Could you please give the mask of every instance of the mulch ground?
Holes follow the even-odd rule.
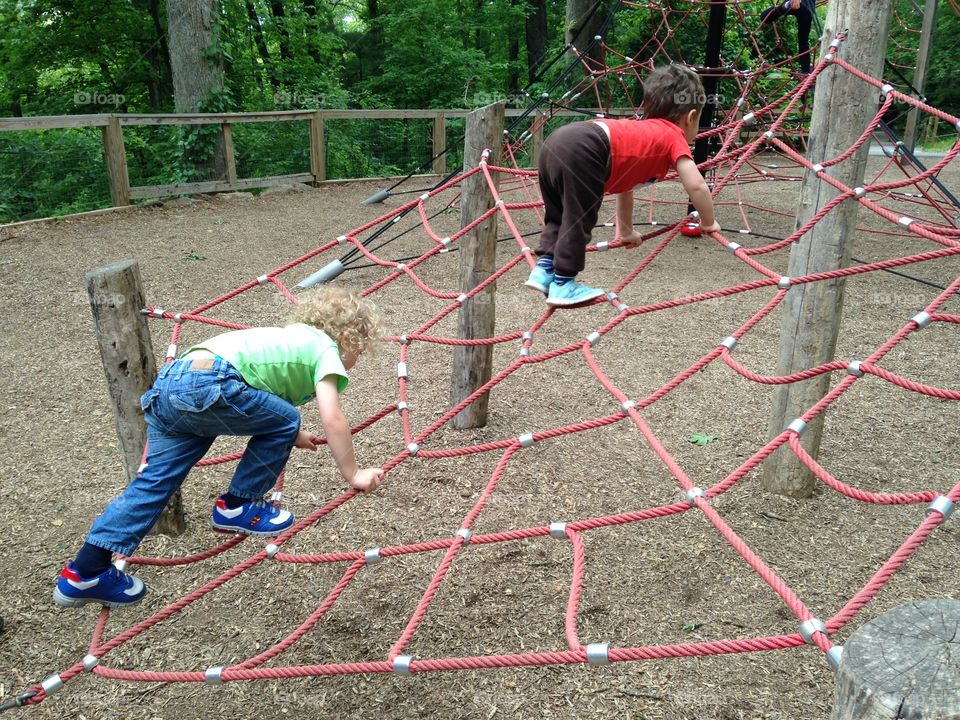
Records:
[[[149,303],[186,311],[290,260],[397,205],[360,206],[377,185],[353,184],[251,198],[215,197],[194,205],[147,209],[18,229],[0,235],[0,332],[0,424],[5,450],[0,459],[6,508],[0,530],[0,565],[7,589],[0,601],[0,702],[85,655],[97,610],[61,611],[49,600],[54,577],[78,547],[93,517],[124,485],[113,419],[85,292],[84,272],[126,257],[139,260]],[[434,673],[405,678],[387,674],[204,685],[120,683],[83,675],[27,714],[34,717],[139,718],[261,717],[452,718],[824,719],[832,705],[833,675],[820,650],[809,646],[783,651],[630,663]],[[586,573],[578,620],[580,639],[619,647],[758,637],[797,631],[797,619],[703,518],[695,512],[585,532]],[[756,470],[712,503],[719,513],[821,619],[835,614],[923,519],[926,507],[861,504],[820,486],[811,500],[794,500],[768,494]],[[545,538],[468,547],[457,560],[407,651],[421,659],[566,649],[563,618],[571,576],[571,544]],[[680,500],[678,484],[629,420],[535,445],[516,454],[473,530],[486,533],[608,515]],[[125,669],[192,670],[237,663],[275,644],[315,610],[346,566],[264,563],[108,655],[104,664]],[[867,376],[828,412],[820,462],[842,481],[870,491],[950,490],[960,468],[960,404],[917,395]],[[354,551],[451,537],[487,482],[501,454],[494,452],[442,460],[409,459],[391,472],[380,492],[351,501],[292,541],[292,552]],[[765,443],[774,389],[750,382],[716,361],[645,411],[644,418],[689,477],[704,489],[716,484]],[[317,627],[270,666],[383,659],[403,629],[443,554],[423,553],[389,559],[363,570]],[[640,316],[622,324],[594,348],[603,371],[632,398],[643,398],[700,358],[773,297],[767,290]],[[618,406],[589,371],[580,353],[520,369],[491,393],[489,424],[478,430],[441,429],[423,444],[434,450],[509,438],[614,413]],[[849,360],[865,357],[940,292],[935,287],[883,272],[848,280],[837,356]],[[631,307],[757,279],[755,273],[709,239],[678,238],[621,295]],[[958,595],[960,526],[954,521],[939,529],[834,641],[840,643],[866,620],[908,600]],[[151,590],[141,605],[112,613],[106,632],[110,638],[249,556],[261,543],[251,540],[214,559],[185,567],[136,569]],[[230,467],[195,470],[183,488],[189,530],[180,537],[149,536],[140,549],[144,555],[170,557],[196,553],[223,540],[208,528],[209,507],[228,482]],[[892,371],[939,387],[958,388],[956,329],[935,324],[898,347],[883,363]],[[439,418],[447,408],[452,352],[447,346],[415,342],[410,349],[410,405],[415,432]],[[397,344],[358,364],[343,401],[354,423],[397,401]],[[343,484],[324,450],[291,457],[284,501],[301,516],[342,493]],[[374,295],[391,333],[409,332],[445,307],[403,278]],[[497,284],[497,334],[527,329],[541,316],[544,304],[521,285],[526,272],[519,266]],[[557,312],[535,338],[534,355],[580,340],[613,317],[609,305]],[[273,288],[257,288],[211,314],[247,324],[281,323],[287,307]],[[734,356],[756,373],[775,373],[780,310],[749,332]],[[876,220],[863,217],[853,256],[865,262],[930,249],[928,243],[876,233]],[[382,464],[404,449],[399,417],[393,414],[355,438],[361,463]],[[653,241],[637,250],[590,254],[584,280],[610,288],[654,248]],[[743,188],[752,205],[792,212],[797,184],[756,183]],[[459,256],[449,252],[424,265],[421,277],[432,287],[456,293]],[[960,260],[952,258],[905,269],[912,276],[943,286],[960,275]],[[411,232],[376,251],[385,260],[416,256],[429,246],[423,235]],[[793,220],[750,208],[745,212],[759,232],[784,237]],[[382,268],[353,268],[337,281],[361,289],[386,276]],[[432,202],[440,232],[455,231],[459,215]],[[496,346],[493,367],[501,370],[517,355],[518,341]],[[150,321],[157,354],[167,348],[171,323]],[[284,276],[288,285],[337,256],[336,250]],[[719,213],[724,228],[744,227],[735,207]],[[203,337],[212,330],[195,324],[184,329],[184,344]],[[499,245],[498,265],[517,253],[512,239]],[[761,260],[785,273],[787,250]],[[455,335],[455,313],[430,332]],[[534,217],[518,213],[522,232],[536,232]],[[660,210],[657,221],[676,221],[677,209]],[[714,439],[702,447],[687,440],[696,432]],[[317,427],[316,411],[307,406],[304,425]],[[214,447],[217,453],[241,447],[227,439]],[[747,235],[737,239],[747,247],[765,242]],[[596,240],[612,240],[612,230],[599,230]],[[945,309],[960,312],[956,297]]]

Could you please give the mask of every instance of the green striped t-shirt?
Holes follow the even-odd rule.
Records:
[[[275,327],[254,328],[224,333],[192,347],[187,351],[204,350],[219,356],[235,367],[250,386],[273,393],[296,406],[302,405],[314,397],[316,384],[329,375],[336,376],[338,391],[342,392],[346,387],[349,379],[336,345],[330,337],[310,325],[298,323],[279,328]]]

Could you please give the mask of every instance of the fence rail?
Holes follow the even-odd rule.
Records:
[[[354,110],[326,109],[237,113],[103,114],[29,117],[0,119],[0,132],[85,128],[102,128],[104,157],[109,184],[112,207],[130,206],[132,200],[196,193],[253,189],[297,182],[317,184],[327,181],[326,147],[323,124],[328,120],[365,120],[432,119],[432,173],[442,175],[448,171],[446,159],[446,120],[466,118],[470,109],[442,109]],[[137,126],[170,126],[219,125],[222,133],[226,169],[223,178],[199,182],[130,186],[123,128]],[[291,174],[244,178],[237,177],[232,126],[241,123],[260,123],[265,122],[305,122],[309,124],[309,167],[302,172]],[[533,123],[531,152],[534,163],[542,141],[542,123]],[[566,110],[551,110],[550,116],[577,116],[583,113]],[[506,109],[506,117],[517,117],[526,113],[522,108]]]

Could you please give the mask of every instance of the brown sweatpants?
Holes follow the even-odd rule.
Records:
[[[544,226],[536,254],[553,256],[555,272],[561,275],[574,276],[584,268],[585,252],[600,211],[610,159],[609,140],[601,127],[595,122],[575,122],[560,128],[548,136],[541,150],[538,166],[540,188],[544,203]]]

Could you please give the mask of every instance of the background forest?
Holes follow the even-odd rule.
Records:
[[[165,112],[286,110],[306,108],[470,108],[502,99],[515,108],[527,105],[523,90],[538,94],[566,67],[566,61],[554,62],[593,4],[580,0],[33,0],[0,0],[0,116]],[[109,205],[99,130],[87,129],[0,133],[0,223]],[[410,172],[430,157],[430,121],[335,122],[327,130],[328,177],[365,177]],[[137,127],[124,130],[132,185],[196,180],[216,175],[217,170],[201,161],[215,151],[216,128],[183,130],[170,127]],[[237,160],[240,177],[303,172],[310,146],[302,123],[236,125]],[[931,104],[955,112],[960,105],[960,21],[951,4],[944,1],[940,10],[927,94]],[[643,43],[654,24],[647,9],[620,13],[607,36],[609,45],[626,51]],[[890,59],[910,79],[916,51],[916,34],[895,20],[891,28]],[[688,63],[703,63],[704,26],[687,23],[676,38],[676,48]],[[744,34],[751,32],[732,16],[727,22],[726,54],[743,60]],[[917,18],[922,9],[911,0],[898,0],[900,18]],[[783,23],[786,44],[795,48],[795,22]],[[601,1],[593,20],[600,20],[615,3]],[[672,0],[670,8],[681,13],[696,3]],[[771,3],[760,0],[745,11],[752,17]],[[594,27],[585,27],[581,37],[591,37]]]

